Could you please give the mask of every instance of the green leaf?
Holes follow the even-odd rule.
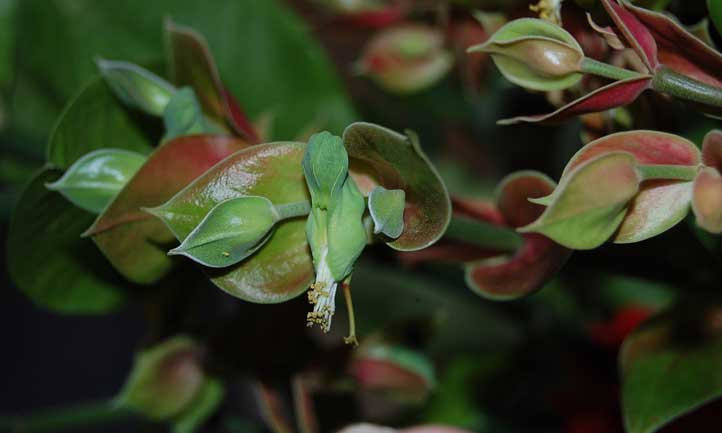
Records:
[[[706,308],[675,312],[658,317],[643,325],[625,340],[620,353],[623,409],[626,428],[628,433],[652,433],[679,417],[722,395],[722,378],[718,367],[722,361],[722,334],[719,320],[721,312],[719,306],[707,306]]]
[[[510,81],[518,85],[532,90],[549,91],[566,89],[578,83],[582,79],[581,66],[584,56],[582,49],[574,37],[561,27],[541,19],[523,18],[514,20],[503,26],[484,43],[470,48],[468,52],[482,52],[489,53],[502,74]]]
[[[405,192],[402,190],[388,190],[378,185],[371,193],[368,198],[368,205],[369,211],[374,223],[374,234],[382,233],[387,236],[394,239],[399,237],[403,231],[404,226],[404,222],[403,218],[405,202]]]
[[[79,159],[94,150],[108,148],[122,149],[147,155],[152,149],[152,141],[139,124],[114,96],[102,79],[96,77],[80,90],[74,99],[70,101],[56,124],[48,142],[47,155],[48,163],[59,168],[67,169]]]
[[[203,219],[199,224],[183,241],[180,246],[170,251],[169,254],[184,255],[205,266],[219,268],[231,266],[246,258],[263,246],[270,237],[270,231],[280,218],[273,205],[267,198],[256,196],[247,196],[227,200],[216,205]]]
[[[399,238],[389,243],[392,248],[403,251],[408,251],[422,249],[436,242],[443,234],[451,219],[451,204],[448,192],[436,170],[422,150],[414,133],[408,131],[406,136],[377,125],[359,122],[347,127],[343,135],[344,144],[349,155],[350,170],[361,190],[365,195],[370,193],[378,184],[388,189],[403,189],[406,195],[406,208],[404,212],[404,230]]]
[[[47,188],[61,193],[64,197],[77,206],[88,211],[96,214],[100,213],[144,163],[147,157],[138,153],[120,149],[99,149],[80,158],[72,165],[58,181],[48,184]]]
[[[130,375],[116,400],[119,406],[135,411],[153,420],[161,421],[182,415],[185,410],[200,393],[207,379],[201,365],[201,353],[199,345],[186,336],[176,336],[146,350],[137,355]]]
[[[597,247],[609,239],[623,220],[627,212],[629,202],[639,191],[640,180],[636,169],[636,160],[633,155],[625,152],[610,152],[598,156],[582,164],[561,181],[554,193],[553,201],[536,221],[518,230],[522,232],[537,232],[545,235],[561,245],[574,249],[591,249]]]
[[[0,0],[0,110],[4,109],[4,93],[13,73],[13,64],[12,57],[14,52],[15,26],[15,16],[16,0]],[[0,119],[0,126],[4,123]]]
[[[193,90],[185,86],[173,95],[166,106],[163,112],[163,118],[166,131],[163,140],[165,142],[184,135],[215,133],[222,133],[220,129],[211,127],[206,120]]]
[[[98,59],[97,64],[101,74],[116,96],[126,105],[140,110],[151,115],[158,116],[162,115],[176,90],[172,85],[156,75],[132,63],[121,61],[113,61]]]
[[[151,284],[157,281],[170,270],[173,262],[166,253],[175,240],[173,235],[162,222],[142,210],[144,208],[159,206],[188,184],[224,158],[243,147],[244,143],[234,138],[222,136],[197,135],[177,138],[164,144],[155,151],[130,181],[83,235],[90,236],[114,267],[129,280],[141,284]]]
[[[328,251],[326,258],[331,274],[335,281],[339,282],[351,273],[354,264],[366,245],[367,241],[367,235],[362,219],[366,207],[365,202],[353,179],[348,177],[338,197],[330,203],[327,231]]]
[[[11,277],[19,289],[39,305],[60,313],[73,314],[100,314],[110,312],[122,305],[126,294],[122,291],[123,283],[90,241],[79,238],[82,231],[92,222],[93,216],[70,203],[58,193],[48,190],[44,184],[56,181],[63,174],[60,170],[45,168],[33,177],[20,198],[10,223],[8,242],[8,266]]]
[[[301,165],[305,147],[303,143],[281,142],[252,146],[236,153],[221,162],[195,180],[164,204],[151,211],[165,222],[178,240],[183,241],[210,211],[215,206],[222,201],[249,195],[264,196],[276,205],[309,200]],[[306,223],[300,219],[290,219],[279,222],[268,242],[252,256],[232,267],[220,270],[207,269],[213,282],[222,289],[232,295],[248,301],[260,303],[272,303],[283,302],[300,294],[307,289],[313,276],[313,269],[304,228]]]
[[[18,46],[23,46],[23,55],[18,57],[16,89],[23,91],[15,100],[13,114],[19,128],[37,137],[46,135],[52,121],[62,107],[62,102],[70,98],[80,85],[96,73],[93,60],[98,56],[109,57],[158,65],[163,57],[162,27],[164,18],[170,17],[195,29],[205,36],[216,57],[220,74],[227,86],[252,118],[273,110],[275,117],[273,137],[292,137],[310,123],[323,121],[326,128],[338,132],[356,117],[326,54],[303,22],[280,0],[221,0],[211,8],[192,0],[129,0],[108,5],[92,0],[59,0],[49,3],[44,0],[18,1]],[[33,105],[41,105],[40,109],[29,110],[25,97],[35,97]],[[90,37],[101,32],[104,37]]]
[[[329,207],[333,199],[343,186],[348,174],[348,156],[340,137],[335,136],[325,131],[310,137],[302,164],[307,185],[311,194],[313,205],[325,209]]]

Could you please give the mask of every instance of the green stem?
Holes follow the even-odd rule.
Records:
[[[77,430],[81,426],[105,424],[129,418],[133,415],[126,410],[117,406],[114,401],[106,401],[94,402],[62,408],[46,410],[26,416],[8,417],[0,416],[0,431],[11,433],[36,433]]]
[[[662,65],[656,72],[652,81],[652,87],[657,91],[682,99],[710,106],[722,107],[722,88],[710,85],[674,71]]]
[[[275,205],[275,208],[279,215],[281,219],[286,219],[293,218],[301,216],[305,216],[309,214],[311,206],[309,201],[299,201],[301,202],[296,202],[278,205]]]
[[[581,65],[582,72],[616,80],[623,80],[643,76],[640,73],[633,71],[621,68],[595,60],[591,58],[585,57]]]
[[[640,165],[636,168],[641,175],[643,180],[652,180],[659,179],[676,180],[689,181],[694,180],[699,170],[699,166],[667,165]]]
[[[485,222],[458,217],[453,217],[445,234],[446,237],[485,248],[510,252],[515,251],[521,247],[523,243],[523,237],[518,233],[512,229]]]

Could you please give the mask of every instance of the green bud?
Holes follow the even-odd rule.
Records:
[[[214,206],[204,218],[177,248],[169,251],[168,255],[184,255],[205,266],[217,268],[227,267],[237,263],[249,256],[262,247],[272,234],[271,230],[277,222],[281,219],[273,204],[267,198],[258,196],[245,196],[224,201]]]
[[[584,56],[582,49],[572,35],[560,27],[547,21],[529,18],[524,18],[509,22],[492,35],[486,43],[469,48],[468,52],[485,52],[490,54],[502,74],[510,81],[528,89],[544,91],[561,90],[571,87],[582,79],[581,66]]]
[[[400,189],[388,190],[378,185],[370,194],[368,198],[368,203],[369,211],[374,223],[374,234],[382,233],[387,236],[394,239],[398,238],[404,230],[404,223],[405,191]]]
[[[97,65],[103,77],[114,93],[124,104],[138,109],[150,115],[161,116],[176,90],[171,84],[154,74],[132,63],[99,59]]]
[[[163,118],[166,131],[162,141],[168,141],[174,138],[186,135],[209,133],[218,132],[211,128],[206,120],[200,105],[193,90],[188,87],[183,87],[176,92],[170,99],[163,112]]]
[[[206,379],[200,360],[200,348],[195,342],[186,337],[174,337],[138,354],[135,360],[131,374],[116,401],[119,406],[135,411],[151,419],[160,421],[169,419],[178,415],[192,402],[197,393],[201,390]]]
[[[310,137],[302,164],[305,178],[312,198],[313,207],[328,208],[332,196],[340,190],[348,174],[348,156],[341,138],[324,131]]]
[[[119,149],[101,149],[86,154],[71,165],[62,177],[55,182],[45,185],[48,189],[57,191],[76,206],[96,214],[102,212],[105,208],[147,160],[145,156],[135,152]]]

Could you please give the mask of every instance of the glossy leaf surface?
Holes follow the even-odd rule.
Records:
[[[248,195],[256,195],[266,197],[276,205],[309,200],[301,166],[305,146],[301,143],[284,142],[258,145],[239,151],[224,160],[198,178],[160,207],[152,210],[171,230],[178,240],[184,240],[214,206],[225,200]],[[228,269],[208,270],[213,282],[226,292],[245,300],[262,303],[283,302],[298,295],[307,289],[313,276],[313,269],[305,232],[305,221],[301,219],[290,219],[278,224],[272,236],[263,248],[247,259]]]
[[[85,236],[91,236],[97,245],[116,269],[133,282],[148,284],[155,282],[170,270],[173,261],[165,254],[174,244],[174,237],[164,224],[142,209],[160,205],[223,158],[244,147],[243,143],[233,138],[221,136],[186,136],[166,143],[157,149],[131,180],[86,232]]]
[[[368,194],[377,184],[389,189],[403,189],[406,194],[406,208],[404,212],[404,230],[400,237],[389,244],[392,248],[403,251],[410,251],[424,248],[434,243],[441,237],[449,223],[451,216],[451,206],[449,196],[445,186],[435,169],[421,149],[416,137],[412,132],[405,136],[377,125],[366,123],[354,123],[344,131],[343,140],[350,159],[350,169],[363,193]]]
[[[48,189],[57,191],[76,206],[95,214],[100,213],[138,170],[142,166],[146,159],[145,155],[119,149],[101,149],[92,152],[80,158],[68,169],[60,179],[47,185]]]

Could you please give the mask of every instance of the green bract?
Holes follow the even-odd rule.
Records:
[[[191,339],[183,336],[177,336],[163,342],[137,355],[131,374],[116,401],[118,405],[136,412],[155,421],[172,421],[175,425],[174,432],[191,432],[213,412],[220,402],[223,392],[222,385],[215,379],[206,375],[201,364],[201,347]]]
[[[382,233],[387,236],[394,239],[399,237],[403,231],[404,227],[404,220],[403,220],[405,201],[405,192],[399,189],[391,190],[390,191],[378,185],[371,193],[368,198],[368,203],[369,211],[374,223],[374,234]]]
[[[244,259],[263,246],[270,237],[271,230],[280,218],[273,205],[267,198],[255,196],[247,196],[227,200],[216,205],[184,240],[179,247],[168,252],[172,255],[184,255],[205,266],[220,268],[230,266]]]
[[[48,189],[57,191],[74,204],[92,213],[100,213],[142,165],[147,158],[143,155],[138,153],[120,149],[100,149],[87,154],[75,162],[57,182],[47,184]]]
[[[640,178],[636,168],[636,160],[632,154],[624,152],[609,152],[601,155],[582,164],[561,180],[547,208],[536,221],[518,230],[522,232],[537,232],[545,235],[560,244],[573,249],[593,249],[609,239],[623,220],[628,210],[628,203],[639,192]]]
[[[489,53],[504,76],[512,82],[520,86],[534,90],[547,91],[566,89],[581,81],[581,64],[584,59],[584,53],[572,35],[560,27],[547,21],[529,18],[513,20],[502,27],[483,44],[470,47],[469,52],[479,51]]]
[[[327,132],[323,132],[310,137],[302,164],[305,178],[312,198],[312,205],[326,210],[332,198],[343,186],[348,174],[348,157],[341,138]]]
[[[161,116],[176,90],[173,86],[161,78],[142,68],[131,63],[119,61],[111,61],[99,59],[97,63],[101,73],[118,98],[125,104],[152,115]]]
[[[221,132],[211,127],[205,118],[202,110],[194,91],[188,87],[184,87],[171,97],[163,112],[163,118],[166,131],[162,141],[167,141],[181,136],[188,135]]]

